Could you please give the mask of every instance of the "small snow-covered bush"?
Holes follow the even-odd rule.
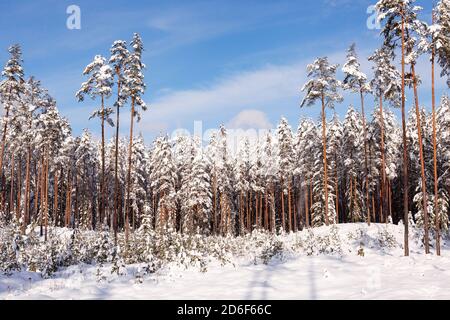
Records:
[[[387,227],[385,227],[381,229],[383,230],[379,230],[377,236],[378,241],[379,245],[381,248],[392,249],[397,247],[398,245],[396,240],[393,234],[389,231]]]
[[[308,256],[312,255],[321,254],[333,254],[342,255],[342,242],[339,233],[338,226],[334,225],[330,228],[330,232],[325,234],[315,234],[312,229],[308,229],[306,237],[303,242],[303,249]]]
[[[284,244],[282,241],[275,239],[271,239],[269,242],[264,245],[260,258],[264,264],[269,264],[273,259],[277,259],[281,260],[283,257],[284,248]]]

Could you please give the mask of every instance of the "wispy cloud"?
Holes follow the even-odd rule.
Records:
[[[156,124],[173,123],[175,119],[183,119],[202,120],[219,115],[223,119],[225,113],[234,116],[239,112],[238,116],[231,120],[228,124],[246,126],[271,127],[269,120],[264,113],[277,113],[284,108],[294,109],[298,106],[301,94],[300,89],[306,78],[306,66],[313,59],[307,59],[284,65],[267,65],[262,68],[238,73],[219,79],[209,86],[171,92],[150,103],[150,110],[151,116],[145,117],[140,126],[141,130],[149,132]],[[343,61],[344,52],[330,55],[331,61]]]

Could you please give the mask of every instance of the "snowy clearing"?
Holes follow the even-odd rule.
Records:
[[[141,276],[139,265],[127,266],[126,275],[120,276],[110,274],[111,266],[107,265],[100,268],[88,265],[73,266],[58,272],[48,279],[43,279],[38,273],[24,272],[15,273],[11,276],[0,276],[0,299],[276,299],[450,299],[450,254],[448,243],[444,243],[442,257],[424,255],[420,243],[412,233],[411,241],[412,253],[410,257],[403,257],[401,243],[403,232],[402,226],[388,225],[373,225],[369,228],[363,224],[338,225],[342,256],[315,252],[308,255],[300,249],[297,254],[287,254],[281,259],[272,259],[268,264],[258,263],[252,255],[234,258],[233,264],[223,266],[215,262],[208,265],[208,271],[203,273],[195,268],[184,269],[176,266],[166,267],[154,274]],[[285,246],[296,243],[300,239],[305,240],[308,235],[308,230],[299,233],[282,236]],[[312,230],[316,237],[330,232],[329,226]],[[395,240],[394,244],[384,245],[379,240],[388,238],[393,234]],[[358,255],[362,244],[364,256]]]

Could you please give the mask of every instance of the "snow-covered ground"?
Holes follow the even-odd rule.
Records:
[[[274,259],[268,264],[256,263],[254,258],[237,257],[233,264],[222,266],[218,263],[212,263],[204,273],[192,268],[185,270],[175,266],[167,267],[155,274],[138,277],[139,266],[129,266],[125,276],[110,275],[111,266],[98,267],[85,265],[70,267],[55,274],[52,278],[44,279],[37,273],[22,272],[9,276],[0,275],[0,299],[450,299],[450,250],[445,242],[441,258],[434,255],[425,256],[417,238],[411,237],[411,257],[403,257],[402,240],[404,227],[391,225],[373,225],[369,228],[363,224],[339,225],[342,255],[321,253],[306,254],[307,250],[297,254],[288,254],[282,259]],[[287,235],[285,244],[293,244],[307,237],[309,232],[305,231],[297,234]],[[328,234],[331,228],[322,227],[313,231],[315,235]],[[381,245],[380,239],[386,239],[393,234],[394,243]],[[360,255],[362,246],[365,256]]]

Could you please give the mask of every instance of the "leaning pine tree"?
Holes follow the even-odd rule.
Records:
[[[336,79],[336,72],[339,65],[330,65],[327,57],[316,59],[313,64],[308,65],[307,69],[310,80],[306,83],[302,89],[302,91],[306,91],[306,95],[301,103],[301,107],[314,105],[319,100],[321,103],[322,128],[323,160],[323,178],[324,200],[325,205],[324,216],[325,224],[329,225],[330,220],[329,213],[330,207],[329,194],[328,171],[326,132],[326,108],[334,108],[335,103],[343,102],[343,97],[339,94],[338,89],[341,85],[341,82]],[[331,206],[334,210],[334,205]]]

